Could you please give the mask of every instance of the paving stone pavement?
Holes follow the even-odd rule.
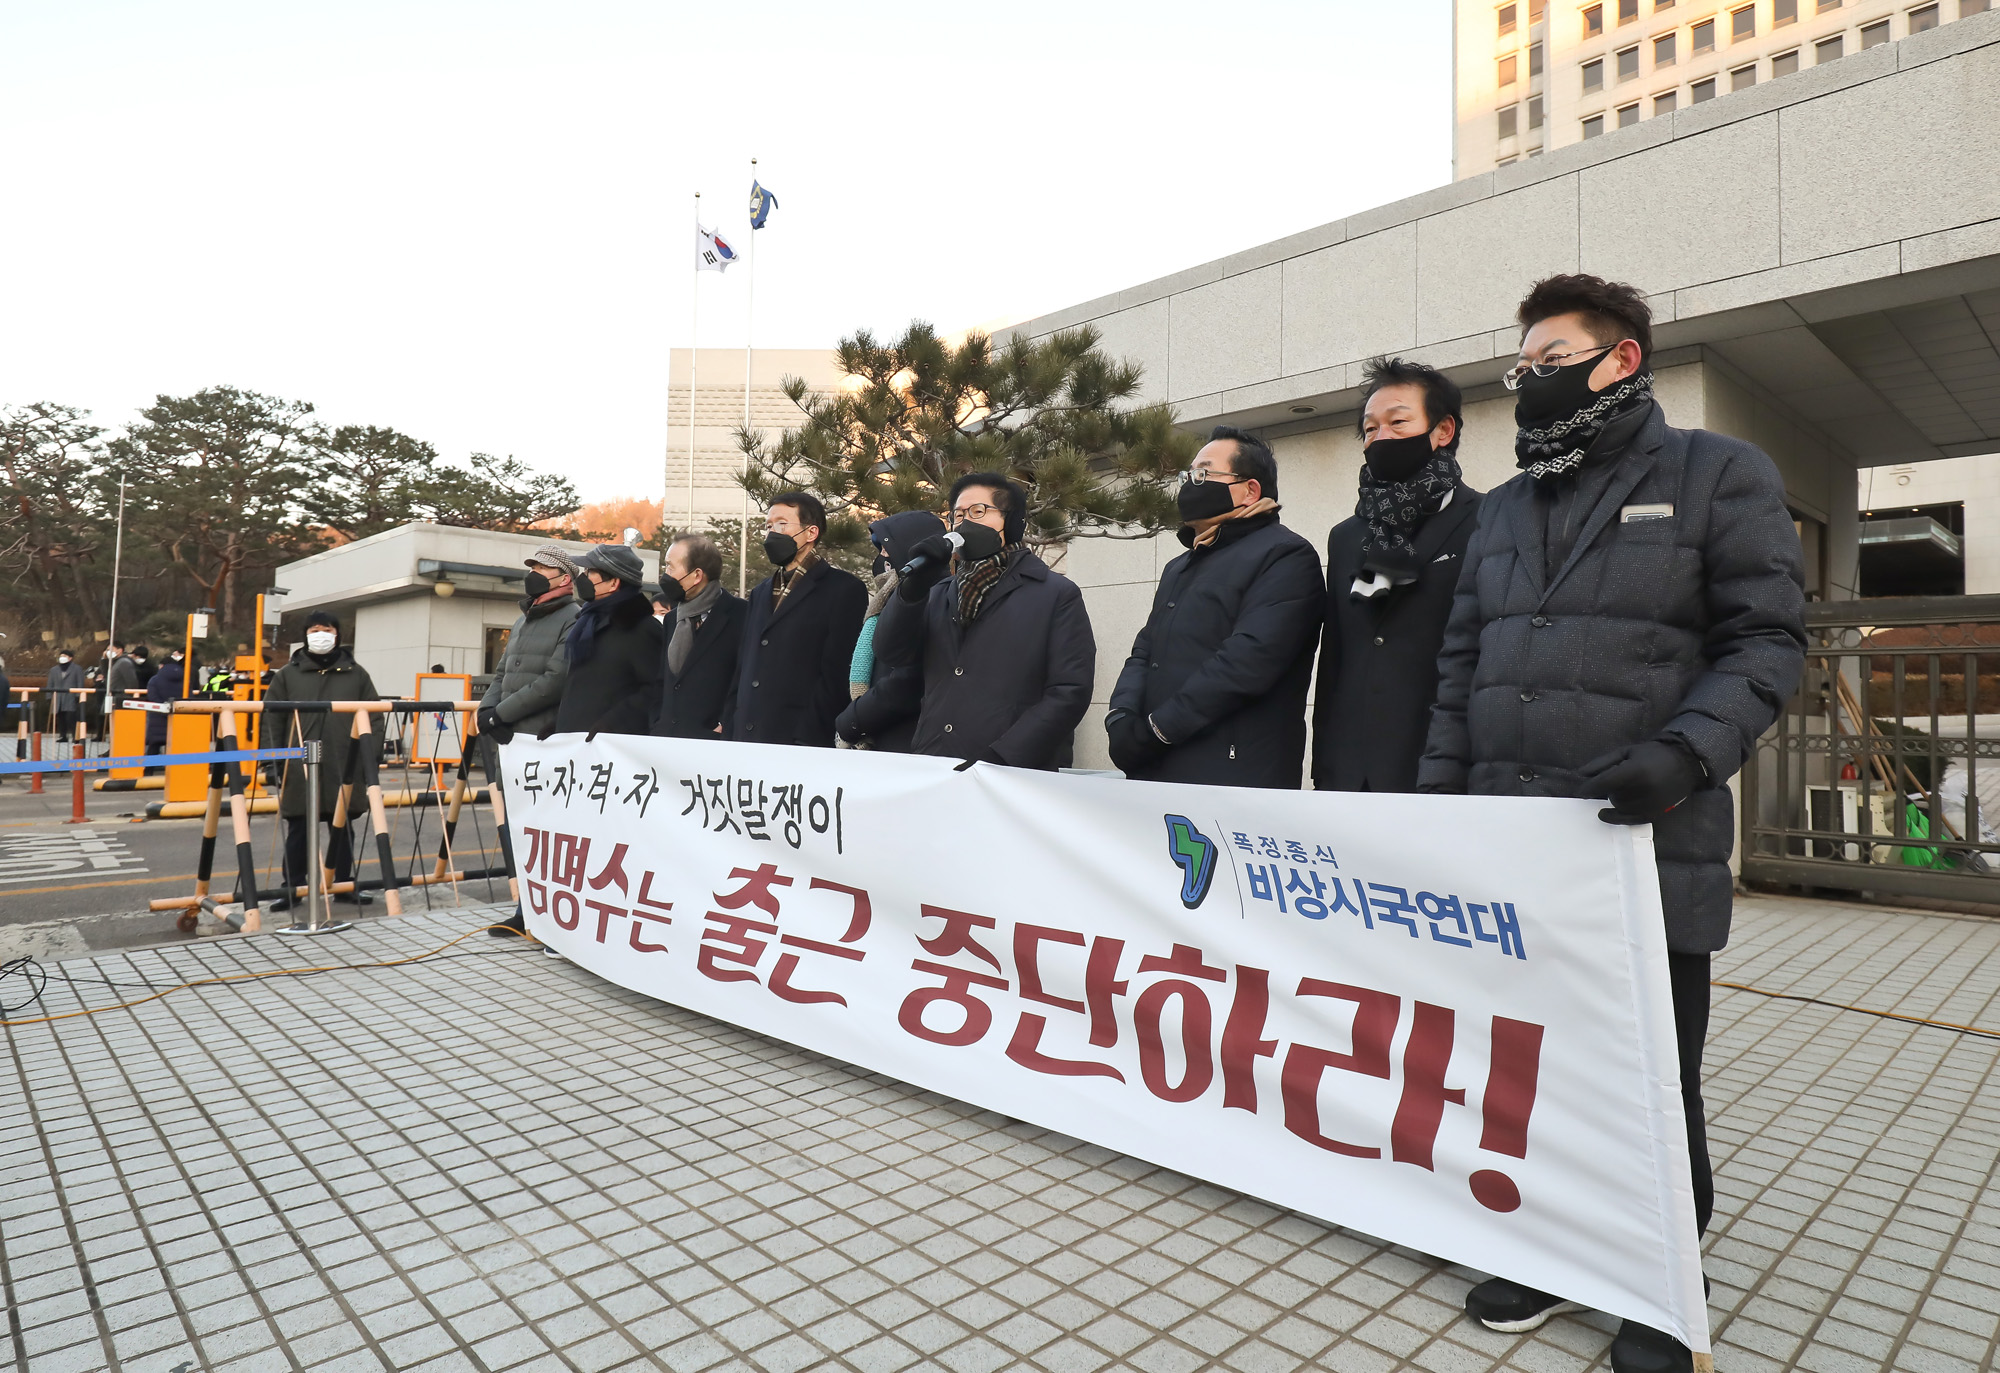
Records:
[[[1462,1320],[1458,1303],[1479,1274],[635,995],[521,944],[478,937],[421,966],[268,979],[181,992],[132,1010],[9,1030],[0,1053],[0,1279],[9,1318],[0,1360],[23,1373],[419,1370],[805,1370],[1289,1370],[1555,1373],[1604,1366],[1613,1321],[1594,1314],[1560,1317],[1531,1336],[1499,1336]],[[1999,1042],[1804,1003],[1717,989],[1707,1082],[1720,1197],[1707,1249],[1719,1369],[1957,1373],[1992,1367],[2000,1308]],[[2000,1025],[2000,922],[1758,897],[1739,901],[1736,944],[1715,964],[1718,979],[1964,1024]],[[54,964],[45,1012],[116,1001],[195,976],[418,954],[480,922],[464,913],[381,920],[310,946],[263,936]]]

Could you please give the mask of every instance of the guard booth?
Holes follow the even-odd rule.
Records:
[[[2000,906],[2000,594],[1876,599],[1809,604],[1806,611],[1808,645],[1802,686],[1747,761],[1740,780],[1741,870],[1745,882]]]

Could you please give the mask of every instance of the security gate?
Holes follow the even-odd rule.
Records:
[[[1807,662],[1800,689],[1753,752],[1741,776],[1742,875],[1746,882],[2000,904],[2000,595],[1821,602],[1806,607]]]

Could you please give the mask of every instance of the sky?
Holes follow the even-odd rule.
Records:
[[[919,318],[947,331],[1059,309],[1449,181],[1451,21],[1449,0],[1281,0],[881,4],[458,0],[0,2],[0,405],[46,400],[83,407],[114,429],[159,395],[225,384],[312,403],[326,422],[386,424],[431,442],[448,458],[489,451],[571,475],[584,499],[658,495],[666,443],[666,354],[690,343],[695,192],[709,227],[745,239],[750,162],[781,203],[758,238],[753,322],[743,268],[701,277],[699,344],[812,348],[864,327],[886,335]]]

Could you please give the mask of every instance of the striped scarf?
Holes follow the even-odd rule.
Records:
[[[1022,550],[1020,544],[1005,547],[997,554],[979,561],[960,565],[955,574],[958,602],[959,621],[961,625],[970,625],[979,613],[987,594]]]

